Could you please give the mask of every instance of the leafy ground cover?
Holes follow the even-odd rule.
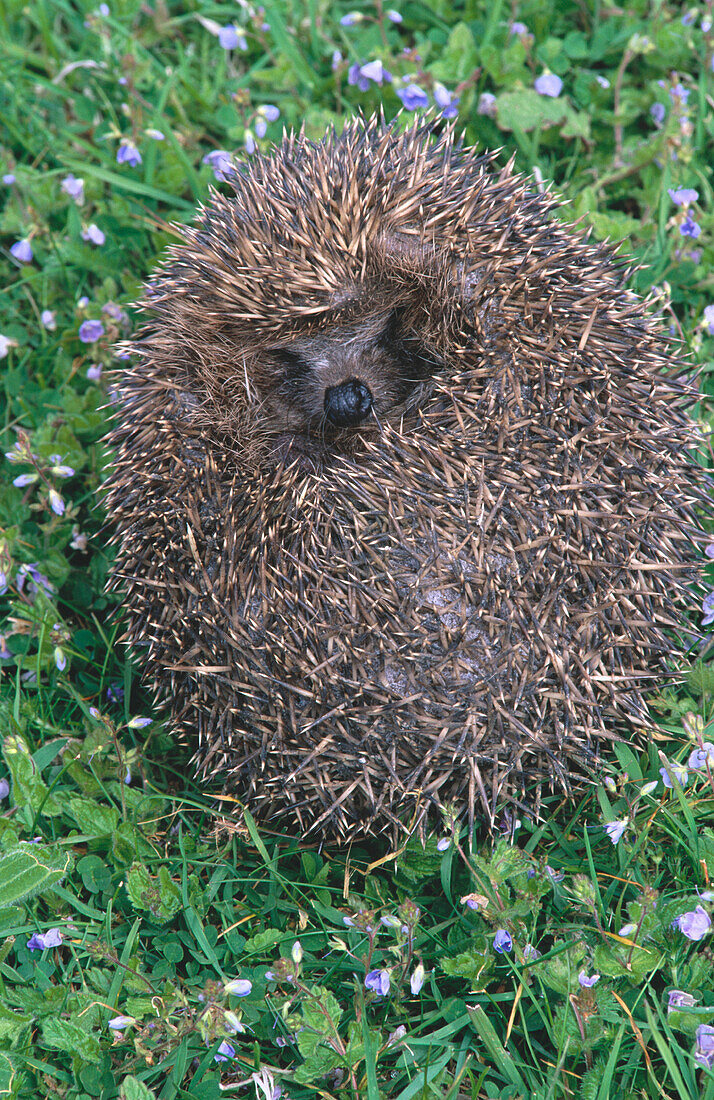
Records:
[[[468,143],[494,149],[561,190],[571,203],[564,216],[587,218],[597,238],[621,239],[640,266],[631,283],[642,294],[655,286],[657,303],[701,372],[702,462],[711,465],[714,328],[714,93],[712,5],[639,0],[618,7],[598,0],[463,0],[333,7],[322,0],[231,5],[195,0],[100,4],[9,0],[0,9],[0,229],[3,444],[0,539],[3,632],[0,644],[0,711],[4,768],[0,773],[0,1096],[133,1100],[246,1096],[390,1098],[714,1097],[714,971],[711,948],[714,862],[714,673],[705,646],[694,647],[681,684],[653,698],[662,729],[644,754],[618,745],[601,782],[575,807],[548,800],[542,820],[504,821],[504,836],[494,843],[448,822],[428,843],[386,853],[378,843],[337,852],[257,830],[249,814],[197,787],[118,640],[122,623],[103,588],[112,551],[95,498],[106,456],[102,444],[112,347],[135,323],[129,303],[171,236],[168,222],[187,220],[233,149],[246,156],[303,122],[311,138],[358,109],[433,110],[437,120],[456,117]],[[714,619],[714,595],[696,613],[697,625]]]

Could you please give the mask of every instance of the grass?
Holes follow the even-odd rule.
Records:
[[[702,429],[711,432],[714,358],[714,111],[712,4],[515,1],[404,2],[396,22],[381,7],[357,0],[359,19],[340,24],[349,7],[269,0],[264,10],[216,3],[119,0],[106,9],[60,0],[8,1],[0,9],[1,334],[4,467],[0,505],[0,571],[5,579],[0,705],[6,790],[0,824],[0,1097],[139,1100],[248,1095],[385,1099],[713,1097],[714,991],[711,939],[714,863],[714,778],[704,767],[666,789],[659,771],[687,761],[698,742],[712,740],[714,671],[704,651],[693,653],[682,684],[652,699],[661,729],[644,753],[617,745],[603,780],[575,806],[549,800],[541,821],[522,820],[512,841],[458,831],[386,854],[379,844],[324,850],[256,828],[250,814],[197,786],[121,645],[114,599],[103,590],[112,553],[95,496],[106,457],[102,443],[112,347],[135,323],[129,304],[171,236],[166,223],[187,220],[215,177],[206,154],[277,141],[284,123],[316,136],[354,111],[401,107],[396,89],[415,82],[432,104],[437,83],[456,98],[467,142],[515,155],[517,167],[553,181],[598,238],[622,239],[638,266],[631,283],[640,294],[656,285],[659,304],[700,372]],[[380,58],[393,82],[350,84],[349,68]],[[224,50],[217,31],[236,21],[246,42]],[[563,81],[559,96],[538,94],[533,83],[546,73]],[[698,199],[676,205],[669,192],[695,188]],[[102,322],[88,341],[86,321]],[[116,159],[123,138],[129,159]]]

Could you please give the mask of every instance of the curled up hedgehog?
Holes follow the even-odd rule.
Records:
[[[648,726],[643,691],[676,669],[691,592],[703,475],[690,455],[692,391],[645,304],[625,288],[623,269],[611,250],[553,217],[558,202],[522,178],[418,122],[405,132],[379,119],[357,120],[316,144],[297,134],[232,175],[230,196],[214,194],[146,287],[141,304],[148,318],[130,347],[133,361],[120,371],[107,501],[119,544],[113,583],[123,590],[128,633],[181,735],[195,743],[200,774],[219,778],[263,822],[335,841],[386,831],[393,839],[423,826],[447,804],[492,826],[499,806],[536,807],[543,787],[568,792],[596,771],[599,749],[617,735]]]

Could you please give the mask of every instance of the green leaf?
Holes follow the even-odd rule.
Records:
[[[284,938],[285,933],[277,929],[269,928],[257,933],[246,941],[244,949],[247,952],[255,952],[262,953],[276,944]]]
[[[530,89],[504,93],[496,98],[496,120],[502,130],[527,132],[537,129],[544,129],[561,123],[566,120],[569,108],[565,99],[542,96]]]
[[[479,936],[474,947],[468,949],[452,958],[441,958],[440,964],[445,973],[450,976],[461,977],[472,987],[482,984],[484,978],[493,967],[493,958],[488,951],[485,938]]]
[[[643,947],[618,947],[617,954],[611,949],[604,945],[598,945],[593,954],[593,963],[595,970],[602,974],[612,977],[627,977],[631,983],[638,984],[648,975],[661,967],[663,960],[660,953]]]
[[[132,865],[127,877],[126,888],[133,906],[137,910],[150,912],[155,919],[162,921],[169,921],[181,908],[181,889],[171,878],[167,869],[162,865],[156,878],[152,877],[144,864],[137,862]]]
[[[24,820],[29,824],[40,811],[48,815],[55,815],[62,811],[54,796],[50,795],[24,738],[18,735],[6,735],[3,744],[3,755],[12,777],[12,798]]]
[[[128,1076],[122,1081],[119,1091],[119,1100],[155,1100],[155,1093],[149,1089],[146,1085],[137,1078],[133,1076]]]
[[[5,1098],[14,1098],[17,1094],[21,1082],[18,1075],[17,1071],[13,1065],[8,1054],[0,1051],[0,1097]]]
[[[113,834],[116,830],[119,823],[119,814],[113,806],[101,805],[92,799],[79,796],[69,799],[69,811],[75,819],[81,832],[88,837],[98,837]]]
[[[13,1011],[0,1003],[0,1040],[9,1044],[17,1040],[31,1022],[31,1017]]]
[[[29,843],[22,842],[14,849],[0,856],[0,903],[4,907],[13,905],[47,891],[55,884],[60,882],[73,867],[73,858],[69,852]]]
[[[71,1020],[67,1020],[57,1017],[50,1017],[42,1023],[42,1041],[48,1047],[58,1049],[79,1057],[86,1061],[96,1064],[102,1062],[102,1057],[99,1039],[91,1033],[86,1031],[79,1025]]]

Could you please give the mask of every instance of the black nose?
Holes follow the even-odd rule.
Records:
[[[363,421],[371,411],[373,404],[372,394],[367,386],[362,382],[356,379],[349,379],[326,390],[324,400],[325,414],[328,420],[337,427],[344,427],[355,426]]]

